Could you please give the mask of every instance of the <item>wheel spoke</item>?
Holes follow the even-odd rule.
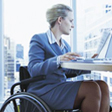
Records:
[[[48,106],[42,101],[41,100],[40,98],[37,98],[30,94],[26,93],[18,93],[14,95],[13,95],[5,101],[0,111],[1,112],[51,112]]]

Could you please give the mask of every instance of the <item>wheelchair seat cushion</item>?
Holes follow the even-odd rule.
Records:
[[[45,101],[49,106],[50,108],[54,110],[54,109],[57,110],[69,109],[73,109],[74,102],[78,91],[82,81],[72,82],[67,81],[69,82],[64,82],[59,85],[55,87],[49,91],[41,95],[39,95],[39,97]],[[37,94],[36,89],[34,89],[34,90],[30,91],[32,94],[32,91],[33,91],[33,95],[34,94],[38,96],[38,92]]]

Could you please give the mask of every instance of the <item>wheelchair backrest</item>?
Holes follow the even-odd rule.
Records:
[[[22,80],[30,78],[30,75],[27,69],[27,66],[21,66],[19,70],[20,76],[20,81],[22,81]]]
[[[20,81],[30,78],[30,75],[27,69],[27,66],[21,66],[19,70],[20,80]],[[23,88],[26,92],[28,84],[23,84],[25,85],[20,85],[21,90],[23,91]]]
[[[20,80],[20,85],[21,91],[27,91],[27,88],[29,84],[37,81],[44,80],[45,80],[46,76],[44,75],[37,76],[35,77],[30,77],[30,75],[27,69],[27,66],[21,66],[19,70]]]

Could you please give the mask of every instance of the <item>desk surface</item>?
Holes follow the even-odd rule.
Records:
[[[88,63],[74,62],[62,62],[61,65],[62,68],[74,69],[83,70],[89,70],[102,71],[112,71],[112,63]]]

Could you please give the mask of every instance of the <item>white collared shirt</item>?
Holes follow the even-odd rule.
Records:
[[[47,33],[48,39],[50,44],[52,44],[56,42],[58,44],[56,39],[54,35],[50,29],[47,31]],[[62,51],[64,47],[66,47],[62,38],[61,39],[61,46],[60,47]]]

